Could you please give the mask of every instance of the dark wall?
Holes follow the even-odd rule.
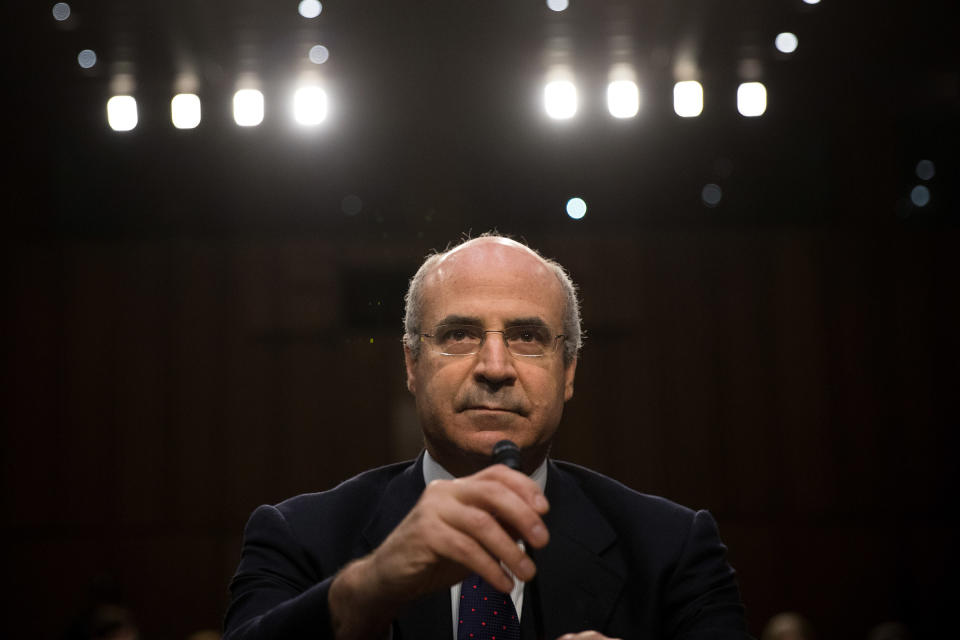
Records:
[[[17,588],[9,603],[18,627],[49,638],[81,607],[90,590],[109,583],[137,614],[146,636],[172,638],[219,623],[245,520],[255,505],[330,486],[363,469],[416,454],[418,443],[412,404],[405,390],[399,341],[402,283],[429,247],[415,241],[344,245],[308,233],[273,237],[68,239],[24,243],[9,255],[9,426],[4,432],[4,535]],[[608,473],[633,487],[715,512],[738,571],[754,634],[772,613],[794,608],[808,615],[826,638],[861,636],[880,619],[900,618],[928,631],[947,602],[945,565],[951,557],[956,522],[948,509],[956,476],[953,413],[958,324],[956,234],[919,230],[863,235],[840,229],[652,229],[626,237],[545,234],[530,241],[568,266],[581,287],[588,336],[555,454]]]

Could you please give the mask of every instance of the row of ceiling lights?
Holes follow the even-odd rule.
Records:
[[[634,74],[628,69],[608,84],[606,99],[608,111],[613,117],[623,119],[635,117],[640,109],[641,98],[639,88],[633,80]],[[577,88],[566,72],[562,78],[549,81],[544,88],[544,109],[549,117],[556,120],[568,120],[576,115],[578,108]],[[307,126],[317,126],[327,118],[328,100],[325,90],[317,86],[305,86],[295,92],[293,102],[293,117],[297,123]],[[258,126],[264,116],[264,98],[260,92],[250,87],[236,91],[233,101],[234,119],[239,126]],[[673,94],[674,112],[681,117],[696,117],[703,112],[703,87],[693,79],[675,83]],[[118,131],[129,131],[136,127],[138,121],[136,101],[131,95],[116,95],[108,101],[107,112],[109,126]],[[194,94],[179,94],[171,101],[171,120],[176,128],[191,129],[199,125],[201,117],[200,98]],[[737,110],[745,117],[761,116],[766,110],[766,89],[761,82],[746,82],[739,85],[737,92]],[[798,38],[791,32],[782,32],[775,37],[774,44],[781,53],[792,54],[798,48]],[[297,11],[303,18],[312,19],[320,15],[323,7],[319,0],[300,0]],[[320,44],[309,49],[308,57],[314,64],[323,64],[329,57],[329,50]],[[72,11],[66,2],[57,2],[52,9],[55,20],[62,21],[70,17]],[[96,64],[96,54],[87,48],[78,55],[78,62],[82,68],[90,68]],[[552,11],[564,11],[570,4],[565,0],[547,0],[546,4]],[[808,4],[816,4],[820,0],[803,0]]]
[[[317,126],[326,120],[329,110],[327,92],[319,86],[304,86],[294,92],[292,104],[292,116],[299,125]],[[548,82],[543,91],[543,108],[549,117],[556,120],[569,120],[576,115],[578,108],[578,96],[576,87],[570,80]],[[636,82],[621,80],[612,82],[607,87],[607,107],[611,116],[620,119],[634,118],[640,110],[640,92]],[[258,126],[264,120],[265,108],[264,96],[258,89],[239,89],[233,96],[233,116],[237,125],[244,127]],[[107,118],[109,126],[116,131],[129,131],[136,128],[139,119],[136,99],[131,95],[115,95],[107,101]],[[174,95],[170,104],[171,121],[177,129],[194,129],[201,123],[201,102],[199,96],[190,92]],[[696,81],[676,82],[673,91],[674,112],[680,117],[689,118],[699,116],[703,110],[703,87]],[[761,116],[766,110],[766,87],[758,81],[739,84],[737,92],[737,109],[745,117]]]

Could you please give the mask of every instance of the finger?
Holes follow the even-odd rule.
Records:
[[[471,573],[477,573],[487,582],[503,592],[510,592],[514,585],[513,578],[506,573],[498,560],[488,552],[476,539],[445,523],[441,523],[436,526],[429,542],[436,553],[440,556],[455,563],[467,568]]]
[[[508,486],[521,497],[539,514],[543,515],[549,511],[549,504],[540,487],[534,480],[522,473],[511,469],[500,463],[489,467],[474,475],[485,478],[492,477]]]
[[[521,580],[528,581],[534,577],[536,569],[532,560],[517,544],[515,540],[488,511],[481,508],[459,504],[459,508],[446,510],[441,513],[441,518],[449,525],[478,542],[491,556],[504,564]]]
[[[462,504],[478,507],[488,512],[506,528],[529,543],[532,547],[537,548],[545,546],[549,540],[549,534],[539,513],[510,487],[494,478],[490,479],[471,478],[454,481],[452,488],[453,493]]]

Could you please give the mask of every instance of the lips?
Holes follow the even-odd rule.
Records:
[[[501,389],[499,394],[485,393],[479,390],[472,389],[463,393],[454,404],[456,412],[477,411],[512,413],[525,417],[529,412],[521,398],[513,397],[514,394],[505,393],[506,389]]]
[[[506,413],[510,413],[522,416],[528,415],[523,406],[515,405],[500,405],[478,404],[461,405],[457,410],[460,412],[475,411]]]

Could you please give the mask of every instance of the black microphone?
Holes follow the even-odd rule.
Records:
[[[521,472],[521,453],[519,448],[514,442],[504,439],[495,444],[492,451],[491,464],[504,464],[509,468]],[[542,608],[541,604],[537,576],[529,583],[528,600],[531,606],[531,612],[533,617],[535,637],[539,640],[543,640],[544,636]],[[533,550],[528,547],[525,552],[534,560]]]
[[[493,446],[491,464],[504,464],[509,468],[517,471],[521,471],[521,456],[519,447],[514,442],[505,439],[498,442]]]

